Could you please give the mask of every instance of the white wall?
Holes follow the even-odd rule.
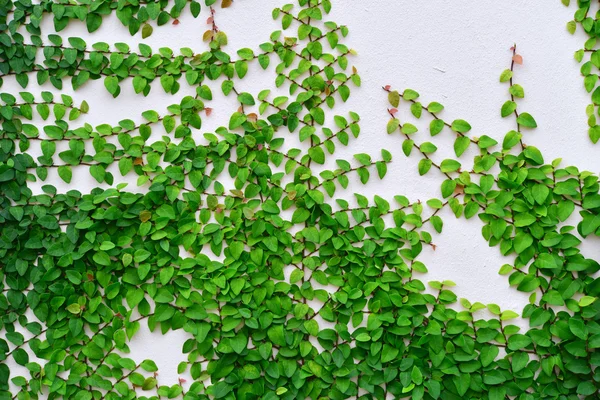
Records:
[[[349,103],[335,110],[340,115],[345,108],[361,114],[362,135],[336,157],[350,159],[352,154],[364,152],[377,156],[382,147],[393,152],[394,160],[384,181],[372,180],[366,188],[354,181],[351,189],[371,197],[374,193],[390,199],[397,194],[404,194],[413,199],[425,200],[439,195],[440,176],[434,174],[421,178],[416,171],[417,158],[406,159],[402,154],[400,137],[385,134],[387,100],[381,87],[388,84],[400,89],[409,87],[420,92],[425,103],[436,100],[447,107],[441,116],[450,120],[461,118],[470,121],[475,136],[486,134],[498,139],[515,126],[513,118],[501,119],[499,109],[506,99],[508,86],[499,83],[498,76],[510,63],[510,47],[516,42],[525,64],[516,67],[515,80],[525,87],[526,99],[519,103],[520,110],[530,112],[537,120],[539,129],[526,133],[525,141],[540,148],[548,161],[562,156],[564,163],[600,173],[600,145],[593,146],[587,136],[585,107],[590,101],[572,54],[583,45],[584,34],[569,35],[564,26],[572,17],[574,8],[567,9],[557,0],[480,1],[432,0],[333,0],[334,7],[329,19],[350,26],[350,35],[345,41],[359,52],[352,60],[362,76],[363,87],[353,90]],[[498,304],[503,308],[520,312],[528,297],[508,287],[507,279],[496,274],[501,265],[511,261],[500,256],[497,248],[489,248],[480,235],[481,226],[476,217],[472,221],[457,220],[448,212],[444,212],[445,232],[434,240],[438,251],[428,251],[423,260],[431,271],[423,280],[451,279],[457,283],[456,293],[473,301]],[[180,97],[165,95],[156,83],[149,98],[135,96],[129,85],[115,101],[105,90],[100,80],[72,94],[77,103],[86,98],[90,105],[88,120],[92,125],[129,118],[140,121],[142,111],[152,108],[160,112]],[[257,48],[258,44],[268,40],[269,34],[280,27],[270,16],[271,10],[283,3],[278,0],[238,0],[232,8],[217,12],[217,25],[229,35],[229,51],[244,47]],[[158,333],[142,332],[131,345],[134,359],[152,358],[159,364],[161,384],[174,384],[177,380],[176,365],[185,358],[180,351],[186,334],[175,332],[163,337]],[[199,51],[206,48],[200,37],[206,29],[207,10],[203,8],[201,16],[195,20],[186,12],[178,26],[170,24],[154,29],[154,33],[146,42],[154,48],[168,46],[175,50],[187,46]],[[83,36],[90,43],[98,41],[137,43],[141,36],[131,37],[116,18],[106,18],[102,27],[92,35],[88,35],[83,24],[72,24],[61,36]],[[236,107],[234,99],[220,97],[209,105],[215,110],[211,117],[205,120],[203,130],[209,131],[227,123],[230,114]],[[256,93],[272,84],[274,77],[270,72],[253,72],[237,86],[242,90]],[[600,260],[600,241],[584,242],[584,255]],[[90,177],[86,180],[74,180],[72,186],[85,192],[96,185]],[[451,137],[440,135],[435,138],[439,148],[452,149]],[[192,89],[184,84],[180,93],[193,93]],[[16,86],[8,79],[3,90]],[[50,32],[52,25],[48,19],[44,25]],[[60,188],[67,188],[58,181],[53,181]]]

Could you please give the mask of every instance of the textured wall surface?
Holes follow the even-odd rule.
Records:
[[[423,200],[438,196],[440,181],[435,173],[422,178],[416,172],[417,158],[405,158],[401,150],[401,139],[397,136],[387,136],[385,128],[388,119],[386,96],[381,87],[388,84],[397,89],[412,88],[421,94],[423,102],[438,101],[446,106],[442,116],[450,120],[461,118],[471,122],[473,136],[488,135],[498,139],[514,127],[514,118],[500,119],[500,108],[508,96],[508,86],[499,84],[498,77],[509,65],[511,54],[509,48],[516,42],[525,64],[516,67],[515,80],[525,88],[526,96],[519,107],[536,117],[539,128],[526,133],[525,140],[541,150],[547,161],[563,157],[564,163],[600,173],[600,145],[593,146],[587,137],[585,107],[589,100],[573,54],[584,43],[583,35],[570,36],[564,27],[574,11],[563,7],[558,0],[513,1],[399,0],[334,0],[331,19],[350,28],[349,42],[359,54],[350,60],[359,69],[363,84],[336,113],[340,115],[345,108],[361,114],[362,135],[339,153],[340,158],[349,158],[356,153],[379,154],[381,147],[393,152],[394,160],[384,181],[372,180],[366,188],[354,181],[344,194],[349,196],[356,191],[370,197],[377,194],[390,200],[396,193]],[[507,278],[498,275],[499,266],[512,260],[501,257],[497,248],[490,248],[481,236],[478,218],[456,220],[447,209],[442,216],[446,224],[443,233],[435,237],[436,251],[428,250],[423,260],[431,271],[422,280],[454,280],[457,296],[485,303],[497,303],[503,308],[520,312],[529,297],[508,287]],[[139,121],[141,112],[150,109],[161,111],[177,99],[156,89],[146,98],[134,95],[131,85],[124,86],[121,95],[115,100],[104,90],[102,81],[94,81],[73,95],[75,102],[86,99],[90,105],[88,121],[92,124],[130,118]],[[283,3],[278,0],[236,0],[232,8],[217,13],[218,26],[229,35],[229,51],[244,47],[255,48],[280,27],[271,18],[271,9]],[[131,345],[134,359],[152,358],[157,361],[164,382],[177,382],[176,365],[185,358],[180,348],[187,335],[181,331],[162,336],[143,329]],[[178,25],[168,24],[154,30],[154,34],[145,41],[154,48],[167,46],[176,51],[183,46],[199,51],[207,48],[201,39],[208,13],[204,8],[198,20],[185,13]],[[89,35],[83,25],[72,24],[61,36],[82,36],[86,41],[125,42],[134,46],[141,38],[140,34],[132,38],[116,18],[107,19],[98,31]],[[203,131],[210,132],[219,126],[226,125],[230,114],[236,107],[235,99],[221,96],[212,102],[213,114],[204,121]],[[273,64],[268,71],[255,71],[240,83],[238,90],[255,93],[273,84]],[[71,187],[86,192],[97,185],[85,171],[74,178]],[[583,243],[583,252],[588,257],[600,259],[600,242],[592,240]],[[452,138],[448,135],[445,142],[441,135],[436,140],[441,154],[452,154]],[[15,82],[6,80],[6,88],[18,92]],[[183,85],[177,98],[194,91]],[[55,176],[53,182],[60,189],[68,188]],[[49,19],[45,23],[49,30],[52,25]],[[136,190],[134,181],[128,189]]]

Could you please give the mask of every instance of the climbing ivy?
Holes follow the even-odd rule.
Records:
[[[441,371],[442,377],[449,374],[453,382],[444,386],[450,393],[478,398],[560,399],[597,398],[600,386],[599,353],[595,351],[600,345],[600,305],[596,301],[600,291],[600,280],[597,276],[600,266],[596,260],[586,258],[579,250],[581,239],[593,235],[600,236],[600,201],[598,176],[572,166],[560,168],[560,158],[547,165],[540,150],[524,142],[528,130],[538,128],[532,114],[521,112],[517,102],[525,96],[524,88],[514,82],[515,66],[523,62],[514,45],[510,67],[501,73],[499,82],[508,85],[508,99],[501,107],[501,118],[515,118],[515,128],[506,134],[501,143],[486,135],[479,137],[469,136],[471,125],[463,120],[445,121],[440,114],[444,108],[437,102],[421,103],[419,94],[413,90],[398,91],[386,86],[390,103],[388,133],[404,137],[402,148],[407,157],[415,151],[421,158],[418,167],[420,176],[436,169],[441,175],[441,191],[444,202],[437,202],[438,207],[449,206],[457,218],[471,218],[478,216],[483,224],[482,235],[491,246],[498,246],[502,254],[514,260],[500,267],[499,274],[508,276],[508,284],[520,292],[530,293],[529,304],[523,310],[522,317],[529,320],[530,330],[521,333],[518,327],[503,322],[518,316],[513,311],[501,311],[497,305],[488,304],[487,309],[498,319],[476,320],[473,313],[487,306],[461,299],[460,304],[467,310],[445,319],[446,331],[441,333],[446,346],[430,348],[430,367],[444,368],[445,360],[452,367],[450,371]],[[396,117],[400,103],[409,107],[412,118],[421,119],[425,114],[430,116],[429,135],[435,137],[445,131],[455,136],[454,149],[456,159],[447,159],[437,162],[431,159],[438,148],[431,142],[416,142],[417,127]],[[464,321],[458,337],[447,334],[455,321]],[[458,159],[470,149],[477,154],[467,166]],[[501,343],[506,355],[497,361],[499,350],[491,342]],[[435,359],[434,352],[442,352],[441,362]],[[427,371],[433,379],[436,375],[436,368]],[[568,225],[577,220],[576,226]]]
[[[53,15],[57,32],[73,18],[100,25],[92,15],[127,14],[126,23],[133,34],[149,19],[175,19],[188,3],[153,3],[9,3],[6,21],[0,28],[0,72],[13,76],[24,90],[35,84],[61,91],[69,81],[76,94],[24,91],[17,94],[0,92],[0,260],[0,399],[273,399],[319,398],[506,399],[596,399],[600,385],[600,340],[599,263],[582,255],[578,246],[587,236],[600,236],[600,200],[598,176],[572,167],[560,167],[560,159],[547,165],[540,150],[526,144],[527,131],[538,127],[534,118],[517,104],[526,93],[513,77],[522,59],[514,45],[511,64],[499,79],[509,89],[500,117],[515,119],[515,127],[499,143],[490,136],[472,136],[468,121],[446,119],[442,103],[422,103],[418,92],[384,87],[389,101],[387,133],[398,137],[405,156],[419,156],[418,173],[440,172],[441,198],[420,202],[398,194],[391,202],[379,196],[344,196],[355,176],[362,184],[385,176],[393,155],[385,149],[375,156],[359,152],[351,160],[335,159],[336,150],[361,134],[359,114],[336,115],[336,105],[347,100],[361,80],[350,60],[355,51],[343,43],[349,29],[326,20],[332,4],[327,0],[303,0],[275,9],[272,15],[282,26],[256,49],[245,48],[227,54],[227,35],[218,28],[216,4],[228,8],[232,1],[206,0],[208,51],[153,49],[142,43],[134,50],[123,44],[96,43],[50,34],[43,38],[38,25],[45,11]],[[483,238],[508,258],[500,272],[516,290],[532,294],[522,314],[531,327],[524,331],[514,324],[517,312],[456,297],[451,280],[423,283],[427,269],[419,257],[425,248],[436,249],[432,232],[443,233],[442,210],[448,208],[459,218],[480,218]],[[138,118],[96,125],[80,122],[92,110],[76,91],[98,78],[115,98],[125,84],[146,97],[157,79],[165,92],[175,96],[183,84],[194,88],[195,94],[178,98],[165,110],[147,110]],[[182,329],[189,338],[180,347],[186,356],[176,373],[191,376],[192,381],[164,382],[154,361],[129,358],[129,346],[143,324],[162,333]],[[211,115],[210,103],[218,91],[238,102],[225,124],[211,133],[202,131],[202,121]],[[238,91],[240,80],[274,65],[276,89],[253,93]],[[101,186],[86,194],[74,189],[61,192],[51,182],[73,183],[89,175]],[[453,134],[455,158],[436,160],[436,135]],[[137,177],[138,190],[128,191],[123,179]],[[432,139],[418,140],[421,125]],[[190,2],[191,12],[198,16],[200,3]],[[38,193],[30,183],[45,182]],[[16,31],[25,24],[28,38]]]
[[[586,114],[588,118],[589,129],[588,134],[593,143],[597,143],[600,139],[600,126],[597,121],[600,110],[600,87],[597,86],[599,76],[597,70],[600,69],[600,51],[597,46],[597,42],[600,31],[600,10],[596,10],[595,15],[592,15],[594,8],[597,8],[596,4],[590,0],[577,0],[577,10],[574,15],[574,20],[567,22],[567,30],[573,35],[576,31],[579,25],[588,37],[584,44],[583,48],[575,52],[574,56],[577,62],[581,63],[581,73],[584,77],[584,86],[586,91],[592,94],[591,98],[592,102],[586,109]],[[565,6],[569,6],[571,1],[569,0],[560,0]]]
[[[81,21],[85,23],[88,32],[93,32],[99,29],[105,16],[109,16],[114,12],[116,16],[124,26],[127,26],[131,35],[135,35],[140,30],[144,39],[153,33],[153,24],[159,27],[170,22],[176,25],[180,22],[178,18],[189,4],[189,10],[194,17],[199,16],[201,9],[201,2],[194,0],[175,0],[172,4],[167,0],[152,1],[142,0],[120,1],[110,0],[65,2],[50,0],[43,0],[38,3],[34,3],[29,0],[0,0],[0,31],[7,31],[14,35],[20,27],[24,26],[28,33],[38,36],[41,32],[40,24],[45,14],[51,14],[54,28],[58,33],[66,28],[72,21]],[[223,9],[230,6],[234,0],[223,0],[219,3]],[[218,0],[205,0],[205,5],[211,7]]]

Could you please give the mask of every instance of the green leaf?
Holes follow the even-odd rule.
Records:
[[[59,177],[66,183],[70,183],[72,178],[72,171],[70,166],[61,166],[57,169]]]
[[[388,94],[388,100],[391,105],[396,108],[399,106],[400,99],[400,95],[399,92],[394,90],[395,91],[390,91]]]
[[[238,112],[236,112],[231,116],[229,124],[229,129],[231,130],[235,129],[239,127],[245,122],[247,118],[246,115]]]
[[[358,161],[364,166],[369,166],[371,163],[371,156],[367,154],[361,153],[362,154],[357,154],[353,157]]]
[[[520,315],[515,312],[510,310],[505,310],[507,311],[503,311],[501,315],[501,320],[504,321],[510,320],[513,319],[520,317],[518,316]]]
[[[585,323],[583,320],[576,318],[571,318],[568,322],[569,328],[571,332],[572,333],[579,338],[583,340],[587,340],[588,336],[588,331],[586,327]]]
[[[110,266],[111,264],[111,260],[108,254],[103,251],[102,251],[95,253],[93,257],[94,262],[100,265],[105,266]]]
[[[596,232],[600,227],[600,215],[589,214],[585,214],[579,226],[580,232],[583,237],[586,237],[591,234]]]
[[[157,384],[157,379],[153,377],[149,377],[145,379],[143,384],[142,385],[142,390],[146,391],[151,390],[155,388]]]
[[[395,360],[399,353],[399,351],[397,348],[384,344],[383,349],[381,353],[381,361],[382,363],[386,363]]]
[[[509,89],[510,94],[515,97],[520,98],[524,98],[525,95],[524,90],[522,86],[518,84],[513,84]]]
[[[458,137],[457,137],[454,144],[454,148],[456,156],[459,157],[467,150],[470,144],[471,143],[469,138],[464,136],[460,136]]]
[[[534,118],[528,113],[521,113],[517,119],[517,123],[522,126],[529,128],[536,128],[537,124]]]
[[[144,39],[148,37],[153,33],[153,29],[151,25],[145,23],[142,29],[142,38]]]
[[[104,81],[105,88],[106,88],[111,95],[116,98],[119,95],[120,91],[119,82],[117,77],[113,76],[107,76]]]
[[[144,360],[140,365],[142,369],[143,369],[148,372],[153,372],[158,371],[158,367],[156,365],[154,361],[150,360]]]
[[[102,18],[101,15],[93,13],[89,13],[88,15],[87,13],[86,23],[87,29],[89,33],[96,31],[100,26],[102,22]]]
[[[209,388],[212,394],[216,399],[223,398],[229,394],[233,389],[233,387],[229,384],[224,381],[222,381],[218,382]]]
[[[443,111],[444,107],[442,104],[436,102],[432,102],[428,105],[427,110],[431,113],[432,113],[436,114],[442,111]]]
[[[419,93],[411,89],[406,89],[403,93],[403,98],[408,101],[417,99],[419,97]]]
[[[390,134],[396,131],[399,127],[400,122],[398,119],[394,118],[389,121],[387,125],[387,133]]]
[[[421,371],[415,366],[414,366],[411,372],[411,380],[417,385],[421,385],[423,381],[423,375]]]
[[[439,134],[443,129],[445,125],[443,120],[437,119],[435,119],[431,121],[430,126],[430,132],[431,136],[435,136]]]
[[[286,345],[286,341],[284,335],[284,329],[282,325],[275,325],[273,326],[267,330],[267,334],[270,340],[275,344],[279,346],[284,346]]]
[[[589,135],[590,139],[594,144],[598,143],[599,140],[600,142],[600,125],[595,125],[589,129]]]
[[[419,161],[418,168],[419,175],[423,176],[424,175],[430,170],[432,165],[432,161],[428,159],[422,159]]]
[[[534,199],[539,205],[543,205],[548,197],[550,193],[550,190],[546,185],[542,184],[537,184],[533,186],[532,190],[532,194]]]
[[[242,104],[247,105],[251,105],[249,106],[255,105],[255,101],[252,95],[248,93],[240,93],[238,97],[238,101]]]
[[[513,101],[507,101],[502,107],[501,111],[501,115],[503,118],[506,117],[514,112],[517,108],[517,104]]]
[[[522,349],[530,345],[532,343],[532,339],[527,336],[520,334],[516,334],[509,337],[508,342],[508,348],[513,351]]]
[[[461,164],[458,161],[450,159],[444,159],[440,165],[440,167],[441,171],[445,173],[449,173],[457,171],[461,168]]]
[[[540,151],[535,147],[531,146],[527,146],[524,151],[524,154],[526,158],[530,161],[534,163],[534,165],[540,165],[544,163],[544,160],[542,155]]]
[[[533,243],[533,237],[530,235],[524,232],[519,232],[515,237],[514,241],[514,245],[515,251],[519,254],[523,252],[530,247]]]
[[[323,150],[320,146],[316,146],[318,147],[313,147],[308,150],[309,157],[315,162],[321,165],[325,163],[325,154]]]
[[[507,69],[503,71],[500,77],[500,82],[505,83],[503,82],[508,82],[512,77],[513,76],[513,72],[512,71]]]
[[[302,270],[296,269],[291,273],[290,278],[290,284],[294,284],[298,282],[303,279],[304,275],[304,273]]]
[[[597,298],[590,296],[583,296],[579,301],[578,303],[580,307],[585,307],[590,305],[596,301],[597,299]]]
[[[471,130],[471,126],[470,125],[467,121],[461,120],[460,119],[452,122],[451,127],[453,131],[460,133],[466,133]]]
[[[75,303],[72,304],[67,307],[67,309],[68,311],[73,314],[79,314],[81,311],[81,307],[79,304]]]
[[[254,58],[254,53],[252,49],[246,48],[244,48],[239,50],[238,49],[237,53],[242,59],[251,60]]]

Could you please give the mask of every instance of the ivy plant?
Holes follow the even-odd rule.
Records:
[[[395,136],[406,157],[420,156],[417,174],[438,173],[441,196],[421,203],[399,194],[390,201],[376,195],[343,196],[352,178],[364,184],[386,176],[392,153],[382,148],[379,154],[358,153],[348,160],[336,158],[336,150],[361,134],[359,113],[338,114],[336,110],[362,81],[350,62],[355,51],[345,43],[348,27],[329,21],[330,0],[303,0],[274,9],[272,16],[282,27],[257,47],[227,51],[227,37],[216,22],[233,1],[206,0],[208,50],[151,48],[141,41],[136,50],[121,43],[87,43],[80,38],[41,33],[42,15],[51,14],[57,32],[76,17],[92,31],[114,10],[131,32],[151,33],[151,20],[162,26],[188,8],[197,17],[199,2],[66,2],[38,2],[5,2],[0,9],[0,71],[5,79],[15,79],[24,90],[18,93],[0,92],[0,333],[0,399],[305,399],[565,399],[597,399],[600,386],[600,301],[600,263],[583,255],[578,246],[589,236],[600,236],[600,188],[597,175],[554,161],[547,163],[539,149],[526,144],[527,131],[538,128],[535,118],[518,106],[526,91],[514,78],[522,58],[513,46],[510,67],[499,76],[508,93],[498,118],[514,118],[514,128],[499,141],[487,135],[474,136],[467,120],[446,118],[443,104],[422,101],[417,91],[383,87],[389,103],[387,133]],[[531,294],[522,314],[531,327],[525,331],[515,325],[516,311],[456,297],[451,280],[426,282],[427,267],[419,258],[425,248],[435,250],[434,236],[443,232],[445,208],[460,218],[480,218],[483,239],[499,249],[508,262],[499,269],[513,289]],[[117,99],[124,84],[143,97],[158,85],[175,100],[166,110],[146,110],[138,118],[92,125],[83,121],[92,110],[77,94],[91,80],[103,80],[104,88]],[[180,346],[186,357],[176,372],[193,380],[164,381],[155,360],[131,359],[129,345],[143,324],[164,334],[181,329],[188,337]],[[236,100],[237,107],[215,132],[202,131],[202,120],[211,116],[211,100],[218,91]],[[251,93],[239,89],[255,68],[267,68],[275,65],[274,89]],[[88,175],[100,186],[88,193],[56,188],[58,178],[68,185]],[[436,135],[454,136],[454,158],[437,159]],[[130,192],[122,177],[136,177],[139,188]],[[193,87],[195,95],[177,96],[182,85]],[[76,92],[72,97],[61,92],[66,82]],[[32,183],[41,181],[42,192],[35,192]]]
[[[583,30],[588,37],[584,44],[583,48],[575,52],[574,56],[577,62],[581,64],[581,73],[584,78],[584,86],[586,91],[591,94],[591,99],[592,103],[587,106],[586,113],[588,120],[589,129],[588,131],[589,137],[594,144],[600,140],[600,125],[597,121],[600,110],[600,87],[597,86],[599,76],[598,71],[600,67],[600,52],[597,46],[598,37],[600,30],[600,11],[598,10],[593,14],[595,5],[591,0],[577,0],[576,5],[577,9],[574,15],[574,19],[567,23],[567,30],[573,35],[576,31],[578,26]],[[570,0],[560,0],[565,6],[569,6],[571,2]]]

